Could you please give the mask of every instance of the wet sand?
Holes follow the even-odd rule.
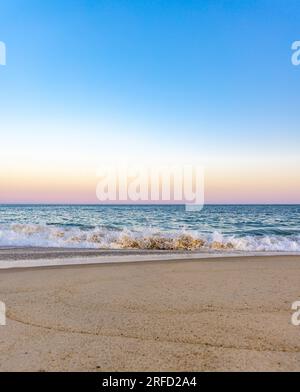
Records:
[[[0,300],[7,304],[7,326],[0,326],[0,371],[7,371],[164,371],[287,370],[300,371],[300,328],[291,324],[291,303],[300,299],[300,256],[270,256],[266,257],[232,257],[212,259],[179,260],[74,266],[9,269],[0,269]]]

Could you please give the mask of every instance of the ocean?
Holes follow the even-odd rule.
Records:
[[[39,205],[0,205],[0,247],[50,247],[73,248],[120,249],[205,250],[224,250],[231,249],[243,251],[277,251],[300,252],[300,205],[207,205],[200,211],[186,212],[184,206],[174,205]]]

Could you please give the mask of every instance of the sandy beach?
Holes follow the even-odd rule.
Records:
[[[0,371],[205,371],[264,370],[273,371],[300,371],[300,328],[291,324],[291,304],[300,298],[300,256],[270,256],[266,257],[237,257],[143,262],[25,268],[0,269],[0,300],[6,303],[7,311],[7,326],[0,326]]]

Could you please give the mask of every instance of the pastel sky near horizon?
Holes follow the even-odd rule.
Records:
[[[205,167],[205,203],[300,203],[300,66],[291,65],[292,43],[300,40],[299,0],[55,0],[3,0],[0,4],[0,40],[6,44],[7,65],[0,67],[0,203],[96,203],[97,168],[104,162],[175,162],[185,164],[196,161]]]

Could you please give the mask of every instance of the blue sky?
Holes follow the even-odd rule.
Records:
[[[1,140],[6,147],[5,165],[19,157],[34,159],[32,165],[59,160],[59,154],[69,155],[65,147],[80,158],[89,155],[99,156],[104,152],[112,157],[128,147],[128,154],[142,153],[179,155],[214,160],[216,156],[225,160],[234,157],[252,160],[258,156],[277,161],[278,166],[299,155],[300,127],[300,68],[291,64],[291,43],[300,39],[299,0],[267,0],[199,1],[185,0],[71,1],[3,0],[0,5],[0,40],[7,45],[7,67],[0,67],[0,88]]]

